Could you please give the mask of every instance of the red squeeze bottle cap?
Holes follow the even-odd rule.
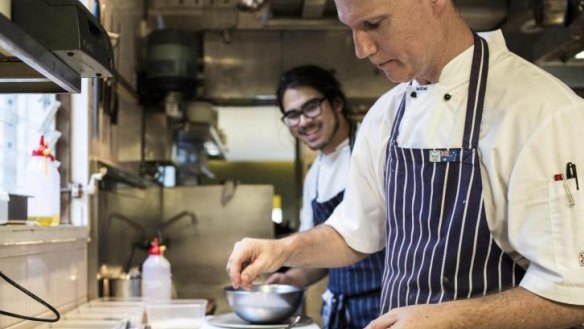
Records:
[[[39,156],[48,157],[51,161],[55,160],[48,147],[43,135],[41,135],[38,148],[33,150],[32,155],[35,156]]]
[[[149,250],[149,255],[161,255],[162,253],[160,247],[158,238],[155,238],[153,241]]]

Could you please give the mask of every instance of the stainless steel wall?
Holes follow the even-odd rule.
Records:
[[[222,289],[229,281],[225,271],[225,265],[235,243],[243,237],[270,238],[274,237],[274,228],[271,218],[273,187],[269,185],[243,185],[237,186],[230,201],[224,203],[224,188],[221,184],[212,186],[182,187],[164,190],[163,211],[169,217],[184,210],[192,211],[196,216],[196,223],[192,224],[186,218],[169,227],[162,234],[168,239],[169,247],[166,254],[172,265],[173,280],[178,297],[198,297],[213,298],[217,303],[217,314],[231,311],[224,298]]]
[[[235,31],[229,34],[229,40],[222,34],[209,32],[204,35],[204,96],[220,103],[228,102],[241,103],[271,99],[275,96],[275,90],[280,74],[284,71],[298,65],[307,64],[316,64],[335,71],[348,97],[355,100],[364,100],[367,105],[393,86],[378,69],[366,60],[359,60],[355,57],[352,39],[348,30],[332,31],[256,31]]]
[[[217,314],[231,311],[223,298],[223,288],[229,281],[225,271],[226,262],[235,242],[244,237],[274,238],[274,228],[271,218],[273,185],[238,185],[228,202],[223,185],[210,185],[205,186],[183,187],[163,189],[156,187],[141,189],[119,187],[111,191],[100,191],[96,208],[97,225],[92,230],[94,249],[96,253],[96,264],[90,268],[92,278],[101,264],[107,264],[121,266],[139,266],[147,256],[145,250],[133,247],[160,233],[167,246],[166,256],[171,264],[176,295],[180,298],[209,298],[217,301]],[[195,218],[189,216],[181,216],[169,223],[169,219],[184,212],[193,213]],[[90,284],[95,285],[98,283],[94,280]]]

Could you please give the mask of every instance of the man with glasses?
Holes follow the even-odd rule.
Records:
[[[339,83],[330,72],[313,65],[295,67],[282,75],[277,90],[278,105],[283,114],[282,120],[288,127],[293,135],[312,149],[318,151],[318,157],[307,173],[304,184],[300,231],[304,231],[323,223],[342,201],[349,170],[350,156],[355,127],[347,118],[348,104]],[[283,273],[276,273],[268,279],[267,283],[284,283],[304,287],[311,285],[329,274],[328,290],[324,293],[322,315],[324,328],[362,328],[379,315],[380,306],[379,302],[384,258],[384,252],[380,251],[351,266],[331,269],[313,268],[293,268]]]

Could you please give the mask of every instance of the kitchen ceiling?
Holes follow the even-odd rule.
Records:
[[[267,0],[267,4],[257,11],[243,11],[238,8],[238,1],[249,1],[260,2],[264,0],[145,0],[147,5],[146,16],[151,29],[166,28],[174,28],[205,33],[205,39],[211,41],[217,49],[217,40],[229,44],[233,41],[232,54],[236,60],[242,52],[238,42],[243,37],[253,40],[266,38],[266,32],[280,33],[284,41],[268,38],[273,44],[279,44],[280,48],[275,45],[273,50],[281,48],[289,52],[292,46],[307,47],[311,42],[317,44],[323,40],[351,38],[349,30],[338,22],[334,0]],[[584,0],[454,0],[462,15],[472,28],[477,31],[501,29],[506,37],[508,47],[522,57],[541,66],[579,91],[584,90],[584,60],[575,60],[574,55],[584,49],[584,17],[581,13],[584,7]],[[286,53],[281,53],[282,61],[274,61],[272,69],[276,69],[275,77],[286,67]],[[307,39],[303,43],[285,44],[286,37],[294,34],[301,39]],[[228,73],[232,67],[218,65],[212,69],[221,74]],[[346,67],[350,63],[338,61],[329,65],[333,68]],[[205,58],[215,60],[223,53],[215,53],[210,56],[206,53]],[[535,22],[536,15],[541,20],[548,17],[546,26]],[[249,44],[243,49],[253,57],[259,55],[249,50]],[[337,48],[338,52],[349,51],[352,45],[345,47]],[[316,64],[324,64],[317,59]],[[222,60],[234,60],[230,57]],[[223,85],[228,88],[234,85]],[[355,91],[360,97],[361,92]]]
[[[584,47],[580,37],[584,34],[582,29],[584,18],[579,15],[584,5],[584,1],[579,0],[455,0],[461,14],[474,30],[483,31],[501,28],[507,37],[510,48],[528,60],[546,62],[566,59]],[[147,12],[151,25],[160,28],[177,28],[196,31],[224,30],[222,31],[268,29],[291,30],[334,30],[345,29],[337,20],[335,4],[333,0],[265,0],[269,3],[256,12],[246,12],[238,10],[238,0],[147,0]],[[534,9],[547,8],[548,12],[563,10],[563,5],[568,5],[572,11],[571,18],[574,22],[570,28],[561,25],[542,27],[535,25]]]

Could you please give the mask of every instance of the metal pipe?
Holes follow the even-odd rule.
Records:
[[[143,239],[146,235],[145,229],[139,224],[133,220],[121,214],[117,213],[111,213],[108,217],[108,223],[114,218],[122,221],[126,223],[132,227],[136,230],[141,233]]]
[[[193,212],[186,210],[168,219],[163,222],[159,229],[159,233],[163,231],[168,227],[184,217],[190,217],[191,219],[191,224],[196,224],[198,220],[196,216]]]

